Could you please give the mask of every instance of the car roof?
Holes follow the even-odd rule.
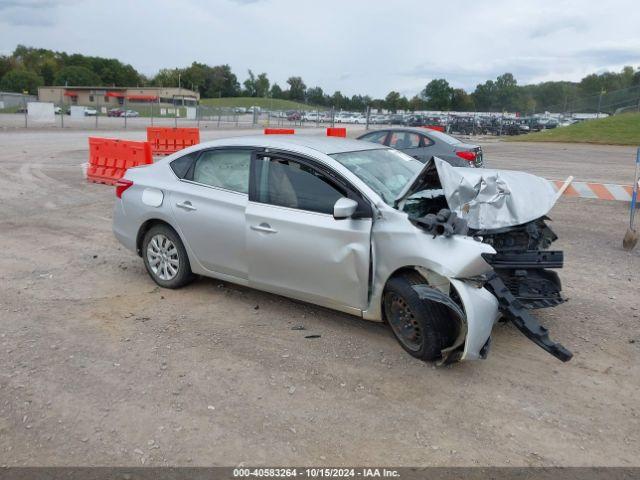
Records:
[[[339,153],[387,148],[381,145],[363,141],[338,137],[333,137],[317,135],[278,135],[257,135],[233,137],[206,142],[199,144],[198,149],[210,147],[231,146],[248,146],[301,151],[301,149],[308,148],[327,155]]]

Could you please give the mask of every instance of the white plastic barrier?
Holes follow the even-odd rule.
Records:
[[[195,120],[197,115],[196,107],[186,107],[186,119],[191,120]]]
[[[73,118],[84,118],[85,116],[85,107],[81,106],[71,106],[70,109],[70,116]]]
[[[54,123],[55,119],[54,104],[46,102],[27,102],[27,109],[28,119],[30,122],[45,123]]]

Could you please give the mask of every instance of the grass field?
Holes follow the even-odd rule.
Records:
[[[640,113],[627,113],[601,119],[585,121],[574,125],[509,138],[509,141],[586,143],[620,145],[640,145]]]
[[[288,100],[250,97],[228,97],[224,98],[201,99],[200,103],[207,106],[223,108],[243,107],[246,108],[253,106],[257,106],[263,109],[274,110],[280,110],[284,111],[289,110],[325,110],[326,108],[322,107],[318,107]]]

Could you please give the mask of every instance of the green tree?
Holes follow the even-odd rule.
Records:
[[[307,100],[309,104],[316,105],[323,105],[325,100],[325,96],[321,87],[317,87],[307,89]]]
[[[418,111],[425,110],[427,109],[425,100],[420,97],[419,95],[414,95],[409,101],[409,110],[414,111]]]
[[[514,111],[518,109],[518,93],[517,81],[511,73],[506,73],[497,77],[495,84],[495,95],[498,108],[503,111]]]
[[[243,82],[244,88],[243,95],[250,97],[256,97],[256,79],[251,69],[248,69],[248,78]]]
[[[347,100],[340,91],[335,91],[333,95],[331,96],[330,103],[333,108],[338,111],[344,109],[348,108],[347,101]]]
[[[451,110],[456,111],[470,112],[475,110],[475,105],[473,99],[465,90],[461,89],[453,89],[451,95]]]
[[[12,69],[14,68],[14,63],[12,57],[4,56],[0,56],[0,78],[1,78]]]
[[[451,107],[451,98],[453,90],[445,79],[434,79],[428,83],[422,92],[422,96],[426,101],[427,108],[434,110],[449,110]]]
[[[496,102],[496,88],[494,82],[489,80],[482,84],[478,84],[472,95],[477,111],[493,111],[494,105]]]
[[[255,88],[257,97],[267,97],[269,93],[270,86],[270,82],[268,78],[266,73],[263,72],[258,75],[255,81]]]
[[[0,81],[0,90],[20,93],[27,92],[33,95],[37,94],[38,87],[44,85],[44,79],[33,72],[22,69],[14,69],[5,74]]]
[[[57,73],[54,79],[54,83],[58,85],[81,86],[87,86],[102,85],[102,80],[97,74],[85,67],[77,66],[70,66],[62,69]]]
[[[281,87],[276,83],[275,82],[272,86],[270,91],[271,93],[272,98],[275,98],[280,99],[284,98],[284,93]]]
[[[286,81],[289,86],[288,97],[290,100],[303,101],[305,100],[306,86],[301,77],[295,76],[290,78]]]
[[[400,93],[396,91],[390,91],[385,98],[384,103],[385,108],[395,113],[399,109],[400,97]]]

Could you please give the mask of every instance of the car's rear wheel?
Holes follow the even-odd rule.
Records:
[[[383,305],[385,318],[398,342],[411,355],[424,361],[432,361],[441,357],[441,351],[452,345],[455,340],[457,326],[452,319],[448,308],[434,301],[421,300],[412,286],[427,283],[419,274],[409,273],[392,278],[388,281],[383,297]]]
[[[188,257],[183,244],[176,232],[167,225],[155,225],[148,230],[144,236],[142,252],[145,266],[152,279],[161,287],[174,289],[179,288],[189,283],[194,277],[191,271]]]

